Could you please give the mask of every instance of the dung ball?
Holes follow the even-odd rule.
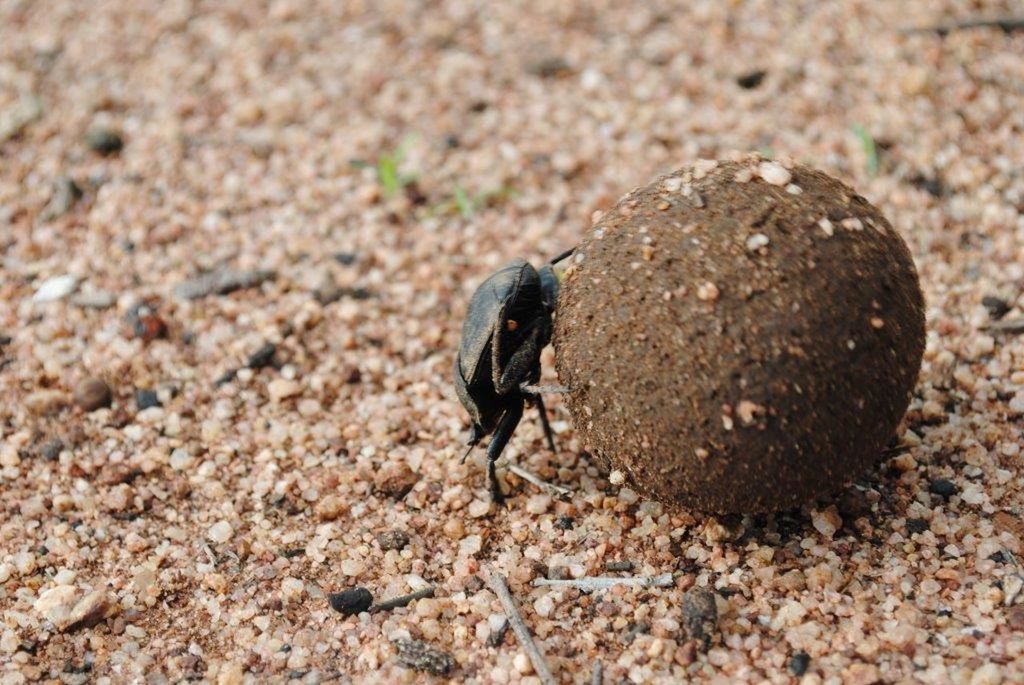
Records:
[[[622,470],[636,490],[665,503],[717,513],[756,513],[791,508],[836,490],[871,466],[895,432],[908,404],[920,368],[925,338],[924,303],[912,257],[904,241],[876,208],[843,183],[813,168],[749,158],[738,162],[701,161],[627,194],[597,222],[578,247],[563,278],[553,336],[559,380],[568,388],[567,405],[585,447],[608,468]]]

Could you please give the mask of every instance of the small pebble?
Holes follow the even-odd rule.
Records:
[[[907,532],[910,534],[921,533],[929,529],[930,525],[926,520],[919,518],[914,518],[910,519],[907,519],[905,524]]]
[[[947,499],[955,495],[959,492],[959,488],[951,481],[947,479],[941,478],[932,481],[929,485],[929,492]]]
[[[757,69],[738,76],[736,82],[741,88],[748,89],[753,89],[758,87],[763,81],[767,73],[765,70]]]
[[[112,393],[110,387],[100,378],[87,378],[78,383],[73,392],[74,401],[83,410],[90,412],[110,406],[112,402]]]
[[[137,407],[139,411],[141,411],[155,407],[160,407],[161,403],[157,394],[155,391],[148,389],[138,389],[135,396]]]
[[[224,543],[230,540],[234,532],[232,526],[226,521],[219,521],[211,526],[207,532],[207,536],[212,542],[219,543]]]
[[[409,544],[410,539],[408,534],[400,530],[390,530],[379,534],[376,538],[378,544],[383,551],[394,550],[401,550]]]
[[[718,615],[715,597],[711,591],[704,587],[696,586],[686,592],[683,597],[682,603],[683,625],[688,638],[698,640],[702,642],[706,651],[717,628]]]
[[[437,676],[446,676],[455,668],[455,660],[451,655],[422,641],[406,639],[398,639],[393,642],[397,655],[399,663],[414,670],[428,673]]]
[[[374,481],[375,489],[378,493],[397,500],[404,498],[419,480],[419,476],[405,463],[389,464],[381,469],[376,475]]]
[[[36,290],[32,298],[33,302],[40,303],[51,302],[60,300],[68,296],[74,291],[78,284],[78,277],[71,275],[62,275],[50,278],[43,282]]]
[[[792,178],[792,174],[782,166],[775,162],[761,162],[758,168],[759,176],[767,183],[778,186],[786,186]]]
[[[798,677],[805,674],[810,664],[810,656],[805,652],[801,651],[793,655],[789,663],[789,670],[793,675]]]
[[[247,359],[246,367],[250,369],[257,370],[269,366],[273,364],[277,348],[273,343],[266,342]]]
[[[1003,318],[1009,312],[1011,308],[1009,304],[1001,298],[993,296],[983,296],[981,302],[988,312],[990,318],[997,321]]]
[[[345,616],[352,616],[363,612],[369,609],[373,601],[372,595],[369,590],[363,587],[354,587],[335,593],[328,594],[328,598],[331,608]]]
[[[85,137],[85,141],[88,147],[93,151],[105,156],[113,155],[121,151],[124,146],[123,138],[119,132],[110,128],[104,127],[93,127],[86,132]]]

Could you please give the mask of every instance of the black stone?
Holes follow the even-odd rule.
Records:
[[[330,605],[334,610],[346,616],[350,616],[355,615],[367,610],[371,605],[373,600],[370,592],[366,588],[360,587],[355,587],[336,593],[330,593],[328,597]]]
[[[922,533],[930,528],[928,521],[918,518],[913,518],[911,519],[907,519],[905,525],[906,529],[909,534]]]
[[[789,664],[789,669],[792,674],[796,676],[801,676],[806,673],[810,662],[810,656],[805,652],[801,651],[793,655]]]
[[[112,155],[121,151],[124,146],[124,141],[120,134],[116,131],[108,128],[100,127],[89,129],[85,136],[85,141],[90,149],[104,156]]]
[[[135,395],[136,403],[139,411],[154,407],[160,407],[161,403],[155,391],[147,389],[137,389]]]
[[[267,342],[263,345],[250,356],[246,364],[248,369],[258,370],[273,364],[275,353],[276,355],[276,346],[272,343]]]
[[[932,481],[929,485],[929,491],[933,494],[938,495],[947,499],[960,492],[958,488],[951,480],[941,478]]]
[[[739,76],[736,80],[736,82],[741,88],[748,89],[753,89],[758,87],[763,81],[767,73],[765,70],[754,70]]]
[[[982,298],[982,304],[988,311],[990,318],[994,320],[1001,320],[1010,310],[1010,305],[1004,300],[998,297],[992,296],[986,296]]]
[[[574,522],[572,518],[566,515],[562,515],[555,519],[554,526],[557,528],[563,530],[571,530],[574,526]]]
[[[332,256],[339,264],[347,266],[355,263],[357,259],[357,255],[352,252],[337,252]]]

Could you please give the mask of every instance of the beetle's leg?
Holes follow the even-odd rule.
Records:
[[[534,396],[544,394],[566,394],[570,392],[570,388],[563,386],[539,385],[535,385],[527,383],[520,384],[520,391],[527,395]]]
[[[523,415],[523,403],[517,400],[508,407],[500,420],[487,449],[487,464],[488,484],[493,501],[498,504],[504,502],[504,497],[498,482],[495,470],[495,463],[509,441]]]
[[[557,452],[554,441],[554,435],[547,416],[545,406],[541,396],[539,394],[532,396],[532,401],[538,410],[545,436],[549,447],[552,452]]]
[[[504,369],[495,369],[494,382],[496,392],[500,395],[506,395],[519,387],[520,383],[529,376],[538,366],[541,348],[539,341],[541,331],[540,327],[535,327],[508,361]]]

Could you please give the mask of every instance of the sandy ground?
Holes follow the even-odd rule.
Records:
[[[401,665],[395,641],[417,639],[451,656],[454,681],[538,682],[512,633],[494,640],[503,610],[486,583],[492,568],[506,575],[525,619],[561,682],[588,682],[598,661],[607,682],[794,682],[815,683],[1024,682],[1024,602],[1019,593],[1024,488],[1018,475],[1024,398],[1024,337],[985,326],[1021,317],[1019,287],[1024,278],[1024,34],[991,29],[906,33],[901,28],[1010,11],[1012,2],[878,2],[525,3],[402,2],[97,2],[0,0],[0,667],[0,683],[62,682],[422,682],[435,677]],[[644,502],[590,463],[557,399],[549,403],[560,449],[550,454],[530,413],[506,453],[509,460],[574,491],[565,502],[509,475],[510,507],[489,508],[480,455],[459,465],[465,417],[448,380],[464,307],[478,280],[515,255],[538,260],[571,245],[620,194],[688,161],[726,156],[734,149],[787,155],[841,177],[880,207],[912,246],[928,304],[928,342],[921,379],[898,444],[885,462],[830,501],[769,517],[717,520]],[[672,587],[593,592],[531,587],[533,578],[674,573]],[[380,600],[432,585],[436,596],[398,609],[346,617],[330,608],[325,594],[357,585]],[[708,650],[686,638],[681,606],[694,586],[712,589],[719,616]],[[631,572],[605,570],[612,561],[633,563]],[[189,284],[207,272],[221,280]]]

